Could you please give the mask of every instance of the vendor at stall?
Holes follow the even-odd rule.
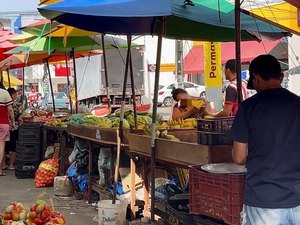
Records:
[[[205,110],[207,115],[213,116],[216,117],[220,117],[235,116],[237,112],[238,108],[238,95],[237,91],[236,70],[236,61],[235,59],[231,59],[226,62],[224,69],[225,77],[230,83],[227,87],[226,89],[224,106],[222,110],[220,112],[216,113],[215,114],[210,112],[209,110]],[[242,100],[245,100],[247,97],[247,90],[246,85],[247,85],[243,80],[242,82]]]
[[[197,118],[203,118],[208,113],[205,111],[210,111],[211,109],[209,104],[208,101],[204,108],[203,107],[199,109],[195,107],[190,106],[186,107],[180,107],[179,108],[178,103],[181,99],[201,99],[193,96],[191,96],[183,89],[179,88],[172,90],[172,96],[175,102],[176,101],[177,102],[174,106],[172,112],[172,119],[174,120],[178,119]],[[207,110],[204,109],[207,108]]]

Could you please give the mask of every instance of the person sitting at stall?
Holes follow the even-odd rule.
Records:
[[[209,115],[215,117],[220,117],[235,116],[237,112],[238,108],[238,95],[237,91],[236,72],[236,61],[235,59],[231,59],[226,62],[224,69],[225,77],[230,83],[227,87],[226,89],[225,96],[225,101],[223,109],[220,112],[216,113],[210,113],[207,109],[206,111],[207,115]],[[245,100],[247,97],[247,91],[246,84],[243,80],[242,83],[242,100]]]
[[[179,88],[172,90],[172,96],[175,102],[176,101],[177,102],[174,106],[172,112],[172,119],[174,120],[178,119],[197,118],[203,118],[206,114],[205,106],[199,109],[195,107],[187,106],[189,107],[180,108],[178,105],[178,103],[181,99],[202,99],[192,96],[191,96],[183,89]],[[207,111],[209,111],[210,110],[209,103],[206,104]]]

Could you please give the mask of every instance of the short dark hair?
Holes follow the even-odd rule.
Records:
[[[230,59],[226,62],[225,67],[225,69],[229,69],[231,72],[235,73],[236,71],[236,60],[234,59]]]
[[[268,80],[272,78],[277,79],[281,79],[282,77],[282,73],[280,64],[278,60],[273,56],[269,54],[263,54],[265,55],[260,55],[253,59],[250,64],[249,67],[249,73],[250,75],[248,83],[248,89],[253,89],[253,78],[254,78],[253,74],[257,74],[264,80]]]
[[[179,88],[172,90],[172,92],[171,93],[174,100],[177,101],[177,96],[180,94],[187,94],[187,91],[183,89]]]
[[[11,96],[16,93],[18,92],[14,89],[16,88],[8,88],[7,90],[8,92]]]

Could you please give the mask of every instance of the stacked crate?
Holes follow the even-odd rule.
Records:
[[[202,222],[204,216],[222,221],[220,224],[240,225],[240,212],[242,212],[244,184],[244,174],[215,174],[207,172],[201,169],[201,165],[199,166],[191,166],[189,170],[190,212],[193,216],[193,224],[206,224]],[[229,134],[229,132],[232,126],[234,117],[216,117],[218,118],[202,119],[198,119],[197,130],[197,134],[198,144],[211,146],[224,145],[232,145],[233,142]]]
[[[18,139],[16,151],[16,168],[15,173],[16,177],[20,179],[25,178],[34,178],[35,172],[39,165],[41,157],[41,125],[33,123],[26,123],[28,124],[23,124],[18,127]]]

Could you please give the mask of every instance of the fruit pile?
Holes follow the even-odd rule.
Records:
[[[5,209],[5,213],[2,215],[0,215],[0,225],[66,225],[65,221],[64,216],[60,213],[51,209],[46,203],[45,201],[41,200],[37,200],[35,205],[31,206],[29,212],[25,209],[22,203],[14,202],[10,203],[10,205]]]

